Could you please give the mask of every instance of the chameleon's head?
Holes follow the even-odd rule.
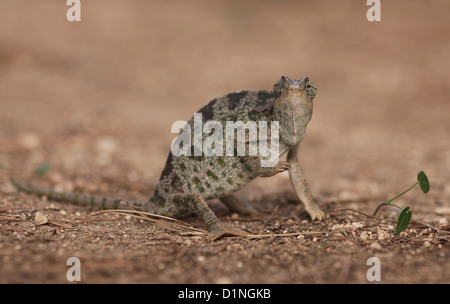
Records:
[[[272,115],[274,120],[279,121],[281,129],[280,130],[280,135],[286,144],[291,145],[299,143],[303,137],[307,125],[311,118],[313,110],[313,100],[317,91],[315,84],[306,77],[298,80],[294,80],[282,75],[280,80],[275,83],[273,87],[276,97],[272,110]]]
[[[291,94],[296,95],[303,94],[311,103],[314,98],[317,92],[317,88],[315,84],[307,77],[297,80],[289,78],[283,75],[280,80],[279,80],[273,85],[273,89],[277,96],[278,97],[282,97],[280,96],[286,97]]]

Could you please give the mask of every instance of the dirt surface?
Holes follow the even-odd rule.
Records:
[[[380,259],[381,283],[450,283],[449,216],[450,198],[450,25],[448,1],[382,1],[381,22],[367,22],[365,1],[232,1],[82,1],[82,22],[67,22],[65,1],[0,1],[0,283],[65,283],[68,257],[79,257],[83,283],[367,283],[367,258],[376,257]],[[301,146],[300,159],[311,189],[319,204],[327,214],[325,222],[311,221],[296,198],[285,174],[254,181],[237,194],[257,208],[262,215],[250,218],[235,216],[217,201],[211,201],[212,208],[227,226],[254,234],[264,235],[309,232],[305,235],[264,237],[255,239],[224,238],[210,244],[201,236],[133,218],[112,214],[92,215],[93,210],[18,193],[9,182],[10,177],[66,191],[76,191],[143,201],[150,197],[164,164],[174,135],[169,131],[173,122],[187,119],[211,99],[228,92],[246,89],[269,89],[281,75],[297,78],[308,75],[318,86],[313,117]],[[431,191],[426,195],[416,188],[397,201],[398,206],[411,206],[414,219],[429,227],[413,224],[400,236],[393,235],[397,208],[383,208],[375,219],[350,211],[336,210],[345,207],[371,214],[378,204],[396,195],[414,183],[419,170],[425,170],[431,182]],[[195,213],[179,218],[200,229],[204,226]],[[51,222],[38,226],[34,223],[38,211]],[[50,170],[40,176],[34,172],[44,164],[50,165]]]

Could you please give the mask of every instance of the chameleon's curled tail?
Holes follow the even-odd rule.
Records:
[[[45,195],[48,199],[53,200],[64,202],[68,202],[77,205],[95,207],[103,209],[134,209],[131,207],[142,207],[143,203],[137,202],[128,201],[120,199],[99,196],[74,193],[56,192],[50,188],[39,187],[31,185],[27,185],[16,180],[11,178],[12,184],[19,190],[24,192],[28,194],[32,194],[41,196]]]

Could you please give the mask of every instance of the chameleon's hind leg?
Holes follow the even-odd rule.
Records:
[[[233,195],[232,195],[220,198],[220,201],[226,205],[232,212],[235,212],[241,215],[253,215],[258,213],[257,210],[246,201],[243,201],[238,199]]]
[[[245,234],[231,231],[224,229],[221,222],[207,204],[204,198],[198,193],[187,194],[183,193],[184,194],[174,194],[171,198],[174,204],[175,204],[182,210],[189,211],[197,211],[200,215],[204,222],[208,231],[208,235],[207,238],[209,241],[213,241],[223,236],[245,236]]]

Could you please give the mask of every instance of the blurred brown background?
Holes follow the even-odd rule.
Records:
[[[186,119],[210,100],[227,92],[251,89],[270,89],[282,74],[296,79],[308,75],[318,86],[313,117],[302,145],[300,158],[314,193],[322,204],[338,199],[354,199],[377,196],[389,197],[412,184],[418,171],[424,169],[433,184],[430,196],[417,195],[417,201],[432,206],[448,206],[450,170],[450,34],[450,1],[431,1],[381,0],[381,22],[368,22],[366,1],[191,1],[97,0],[81,1],[81,22],[68,22],[66,1],[41,0],[37,1],[0,1],[0,183],[7,194],[9,178],[13,175],[29,180],[38,163],[46,162],[52,165],[52,179],[71,191],[71,179],[98,176],[122,182],[139,183],[148,188],[148,196],[161,171],[174,135],[169,132],[172,122]],[[283,184],[286,177],[278,176],[271,181],[261,179],[243,193],[250,197],[258,186]],[[145,200],[147,191],[130,195]]]
[[[319,89],[313,118],[303,145],[309,175],[325,177],[334,172],[353,175],[370,180],[398,173],[408,176],[420,169],[436,170],[437,178],[449,179],[449,156],[450,104],[448,100],[450,76],[450,37],[448,13],[450,5],[446,0],[424,3],[405,1],[382,1],[382,22],[367,22],[365,1],[247,1],[195,2],[131,1],[82,1],[82,22],[67,22],[65,1],[1,1],[0,9],[0,139],[13,140],[22,133],[35,133],[42,142],[65,136],[69,132],[83,132],[115,136],[123,147],[132,140],[142,144],[149,158],[155,159],[156,172],[160,169],[173,136],[169,128],[175,120],[185,120],[208,101],[224,93],[246,89],[269,89],[281,75],[300,77],[307,75],[317,83]],[[145,171],[152,170],[137,160],[135,165]],[[360,176],[358,170],[372,169]]]

